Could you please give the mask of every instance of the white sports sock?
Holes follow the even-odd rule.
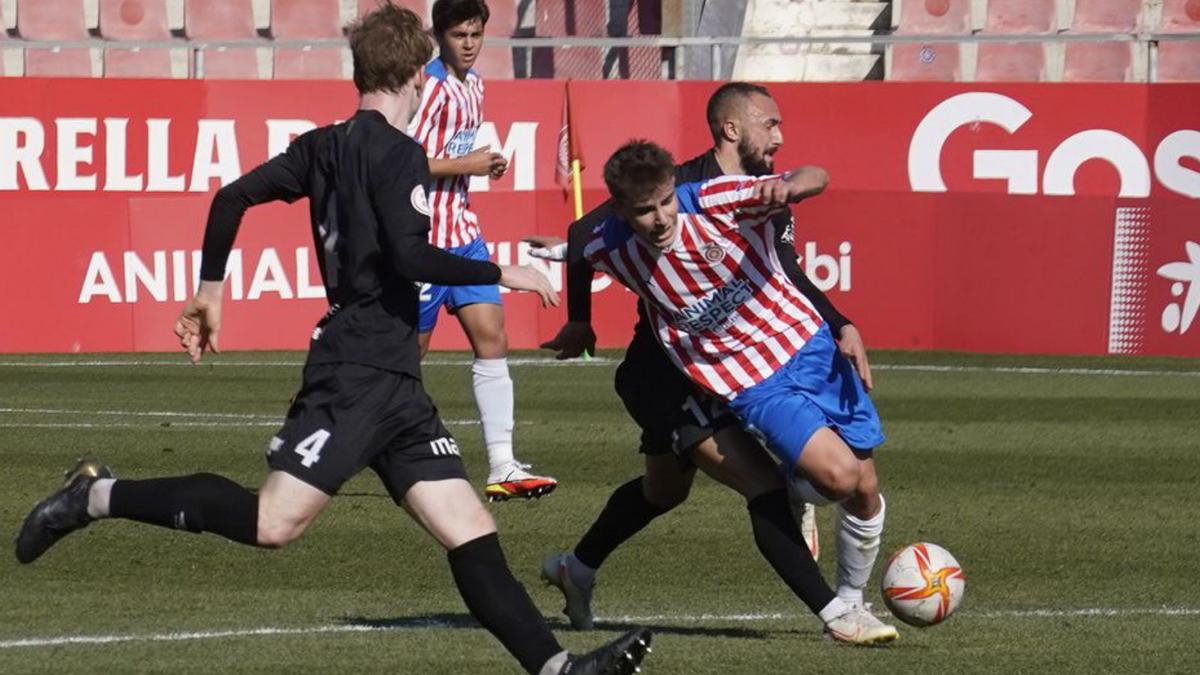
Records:
[[[109,507],[112,485],[116,479],[97,479],[92,484],[89,489],[87,512],[89,516],[95,519],[109,517],[110,513]]]
[[[506,358],[492,359],[475,358],[472,366],[473,390],[480,417],[483,439],[487,452],[490,470],[494,474],[504,469],[514,461],[513,449],[514,407],[513,383],[510,377]]]
[[[866,586],[879,551],[886,513],[886,503],[880,494],[880,508],[877,514],[868,520],[861,520],[846,512],[841,504],[837,508],[836,528],[837,544],[837,594],[843,601],[853,604],[863,604],[863,590]]]
[[[834,597],[823,609],[818,612],[819,617],[823,623],[828,623],[832,620],[846,613],[851,608],[839,597]]]

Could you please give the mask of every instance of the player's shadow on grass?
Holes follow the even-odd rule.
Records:
[[[339,620],[346,625],[384,630],[459,629],[476,629],[482,627],[470,614],[433,613],[403,617],[379,618],[357,617],[344,617]],[[643,626],[659,634],[685,636],[719,637],[758,640],[764,640],[781,631],[767,631],[747,628],[729,627],[710,627],[691,625],[670,625],[659,622],[644,623],[607,621],[596,621],[595,626],[596,630],[620,631],[627,630],[635,625]],[[570,628],[565,621],[551,617],[547,622],[553,630],[562,631]]]

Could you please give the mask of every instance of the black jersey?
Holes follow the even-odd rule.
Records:
[[[220,281],[242,216],[249,206],[275,200],[291,202],[309,197],[312,232],[322,277],[330,307],[313,332],[307,363],[358,363],[420,377],[417,329],[419,281],[445,285],[478,285],[498,283],[501,270],[490,262],[470,260],[444,251],[428,244],[429,210],[425,190],[429,179],[427,158],[420,145],[394,127],[377,111],[359,111],[349,121],[316,129],[297,137],[286,151],[221,189],[213,200],[205,236],[200,278]]]
[[[583,255],[584,247],[592,237],[593,230],[612,213],[611,201],[607,201],[570,225],[568,231],[567,278],[568,318],[572,321],[591,322],[591,297],[590,286],[595,271]],[[790,210],[783,210],[773,218],[777,254],[784,272],[791,281],[809,300],[828,324],[835,337],[839,335],[842,327],[851,323],[808,278],[798,266],[794,245],[794,221]],[[715,150],[704,153],[675,168],[675,184],[704,181],[725,175],[715,156]],[[634,333],[650,332],[644,302],[639,299],[637,306],[639,318]]]

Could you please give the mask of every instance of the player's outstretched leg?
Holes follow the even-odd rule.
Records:
[[[114,476],[109,468],[94,460],[80,459],[73,467],[65,472],[64,486],[37,504],[24,520],[15,542],[15,552],[19,563],[26,564],[33,562],[67,534],[87,526],[95,519],[88,511],[89,492],[93,484],[99,479],[110,479]]]
[[[633,631],[631,640],[618,640],[584,656],[573,656],[563,650],[523,587],[512,575],[496,534],[494,521],[464,479],[417,481],[403,496],[404,507],[447,551],[447,558],[457,587],[472,616],[501,642],[527,672],[548,675],[588,673],[626,673],[644,657],[649,640],[648,633]]]

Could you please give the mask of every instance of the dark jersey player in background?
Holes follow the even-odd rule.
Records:
[[[666,356],[650,329],[643,304],[639,301],[634,335],[616,375],[616,388],[629,413],[642,430],[640,451],[645,455],[646,474],[617,488],[599,516],[571,553],[552,556],[544,564],[541,576],[561,589],[566,597],[568,617],[576,628],[592,627],[591,596],[596,570],[613,551],[655,519],[687,499],[698,461],[713,478],[739,491],[747,500],[759,549],[789,586],[817,612],[828,598],[824,589],[816,590],[815,580],[802,575],[793,560],[797,554],[787,541],[793,529],[780,516],[787,506],[780,476],[764,474],[765,451],[747,455],[741,448],[749,444],[743,434],[723,428],[737,423],[730,415],[714,411],[693,396],[694,387]],[[729,174],[771,174],[774,156],[782,143],[779,110],[765,87],[734,81],[719,88],[708,101],[707,119],[714,142],[713,149],[676,167],[676,183],[697,182]],[[571,358],[595,347],[595,336],[590,326],[592,266],[583,258],[583,249],[596,227],[613,212],[608,202],[570,225],[566,247],[569,321],[545,347],[558,350],[558,358]],[[776,217],[777,253],[785,272],[820,312],[869,388],[872,376],[860,333],[799,269],[793,241],[793,221],[789,210]],[[813,557],[819,552],[811,505],[803,505],[804,537]],[[533,245],[562,250],[561,239],[531,236]]]
[[[37,505],[24,522],[16,543],[17,558],[31,563],[64,536],[98,518],[122,518],[194,532],[212,532],[242,544],[276,549],[298,539],[345,481],[370,466],[395,500],[445,548],[454,580],[471,614],[500,640],[528,673],[630,673],[646,652],[650,633],[639,628],[589,654],[573,658],[562,648],[507,565],[493,521],[468,482],[458,448],[421,385],[417,336],[418,282],[452,285],[500,284],[513,289],[537,292],[546,303],[558,303],[546,279],[530,268],[505,267],[452,255],[428,244],[427,161],[421,146],[403,133],[417,107],[431,46],[415,14],[386,3],[351,27],[349,35],[361,108],[346,122],[317,129],[298,137],[287,151],[220,190],[213,201],[204,238],[200,288],[176,322],[175,331],[194,363],[207,348],[216,352],[225,264],[244,212],[250,205],[309,197],[312,229],[330,309],[314,330],[300,390],[282,428],[267,446],[269,474],[257,494],[223,477],[208,473],[143,480],[114,480],[106,466],[84,460],[69,474],[68,485]]]

